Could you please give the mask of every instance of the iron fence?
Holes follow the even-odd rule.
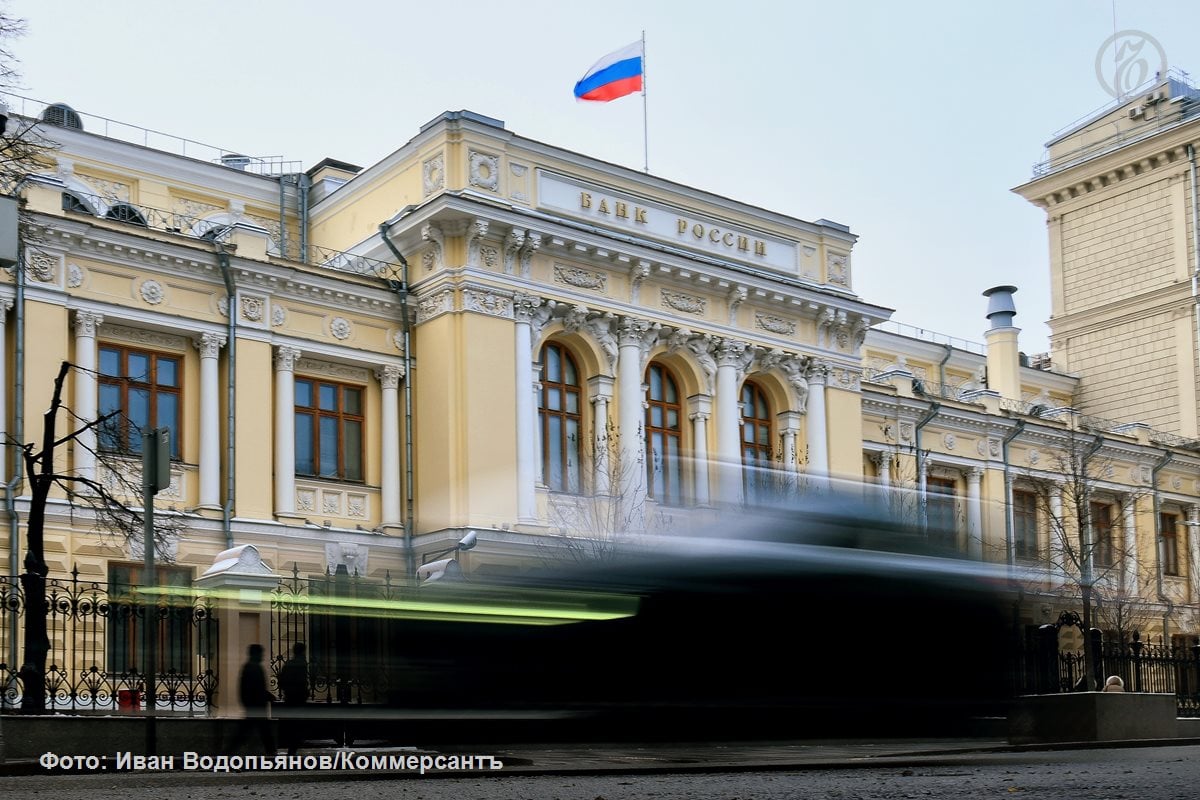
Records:
[[[152,606],[144,602],[136,586],[112,586],[81,579],[76,568],[68,579],[46,579],[46,628],[50,645],[44,674],[45,712],[109,711],[142,709],[147,701],[142,649],[148,619],[159,642],[153,697],[157,710],[191,714],[209,713],[217,686],[215,663],[218,643],[215,613],[207,598],[156,599]],[[19,711],[25,698],[25,683],[20,670],[23,621],[29,607],[19,577],[0,576],[0,687],[0,712]]]
[[[1179,717],[1200,717],[1200,637],[1190,643],[1143,642],[1136,631],[1129,641],[1104,640],[1100,630],[1092,629],[1092,671],[1097,687],[1102,687],[1109,676],[1117,675],[1122,679],[1126,691],[1139,692],[1172,693],[1176,695]],[[1016,670],[1015,694],[1043,694],[1087,690],[1087,660],[1084,650],[1059,650],[1057,626],[1043,627],[1020,648]]]

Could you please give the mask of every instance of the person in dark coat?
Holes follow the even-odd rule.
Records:
[[[257,733],[266,755],[274,756],[276,751],[269,713],[271,698],[263,665],[263,647],[259,644],[251,644],[248,649],[248,659],[241,671],[239,683],[239,693],[241,702],[245,710],[245,715],[238,728],[230,748],[230,754],[237,754],[253,733]]]
[[[283,695],[286,712],[286,720],[283,734],[287,748],[288,755],[296,755],[298,748],[304,739],[304,708],[308,703],[309,687],[306,658],[306,647],[304,643],[296,643],[293,648],[293,656],[285,663],[280,672],[279,683]]]

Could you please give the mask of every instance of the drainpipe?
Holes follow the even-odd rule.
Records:
[[[945,366],[952,356],[953,348],[949,345],[942,345],[946,351],[945,355],[938,364],[939,386],[939,395],[946,398]]]
[[[1007,562],[1010,566],[1015,565],[1015,548],[1013,539],[1015,526],[1013,514],[1013,500],[1011,488],[1009,446],[1021,433],[1025,427],[1025,420],[1017,420],[1017,425],[1002,441],[1002,453],[1004,477],[1005,507],[1005,518]]]
[[[927,479],[925,465],[925,454],[921,447],[921,432],[924,426],[936,417],[940,408],[940,403],[931,402],[930,407],[922,418],[916,425],[914,431],[914,444],[917,454],[918,485],[919,495],[919,524],[922,535],[927,535],[928,531],[927,508]]]
[[[286,218],[286,202],[285,181],[290,176],[284,175],[280,175],[278,179],[279,187],[279,209],[280,237],[279,248],[281,257],[287,258],[287,241]]]
[[[23,443],[24,429],[25,339],[25,272],[23,267],[24,249],[23,243],[18,235],[18,263],[15,269],[15,316],[14,412],[11,440],[19,445]],[[9,574],[15,579],[21,572],[19,525],[15,504],[15,494],[23,482],[24,464],[21,452],[14,447],[12,478],[6,485],[5,504],[9,522],[10,562]],[[20,628],[17,614],[10,614],[9,646],[8,663],[12,665],[19,664],[18,636]]]
[[[227,405],[227,443],[226,470],[227,478],[226,499],[223,505],[223,526],[227,549],[234,547],[234,539],[232,529],[232,517],[235,495],[235,455],[236,427],[235,416],[236,388],[236,337],[237,323],[236,290],[231,268],[229,254],[225,251],[222,242],[214,242],[218,261],[228,298],[228,326],[227,330],[228,348]]]
[[[1197,340],[1196,349],[1200,352],[1200,209],[1197,205],[1200,193],[1198,189],[1196,152],[1193,144],[1187,144],[1187,150],[1189,161],[1191,192],[1194,267],[1191,279],[1191,284]]]
[[[405,441],[405,482],[406,504],[404,531],[406,570],[409,577],[415,576],[415,556],[413,548],[414,513],[414,480],[412,408],[412,391],[413,377],[411,353],[411,324],[408,303],[408,262],[388,237],[391,223],[384,222],[379,225],[380,236],[401,266],[401,276],[399,282],[393,277],[388,279],[389,288],[396,294],[400,302],[403,345],[404,383],[404,410],[403,433]],[[400,212],[396,219],[405,215],[411,207],[407,207]]]
[[[309,241],[308,227],[309,223],[309,192],[311,184],[311,178],[305,173],[300,173],[298,177],[299,209],[300,261],[305,264],[309,263],[308,251]]]
[[[1164,592],[1164,578],[1162,554],[1162,539],[1160,519],[1160,491],[1158,487],[1158,474],[1173,460],[1173,454],[1169,451],[1165,451],[1163,456],[1153,468],[1151,473],[1153,522],[1155,535],[1156,575],[1156,590],[1158,600],[1166,604],[1166,610],[1163,616],[1163,643],[1169,645],[1170,641],[1170,616],[1173,612],[1174,605]]]

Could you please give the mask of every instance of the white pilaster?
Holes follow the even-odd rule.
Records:
[[[808,472],[812,475],[823,476],[828,475],[829,465],[825,395],[827,366],[823,364],[815,364],[807,380],[809,389],[807,401],[806,428],[809,462]]]
[[[878,470],[878,481],[880,486],[888,489],[891,485],[891,469],[892,455],[890,451],[884,451],[875,454],[872,458]]]
[[[981,480],[985,471],[979,467],[971,467],[966,471],[967,487],[967,551],[970,558],[977,560],[983,560],[982,536]]]
[[[533,523],[537,521],[535,483],[540,451],[534,390],[535,381],[533,367],[532,319],[542,301],[534,296],[519,294],[514,297],[514,331],[516,394],[516,419],[517,461],[516,470],[517,492],[517,518],[520,523]]]
[[[725,339],[720,343],[717,349],[716,395],[717,497],[721,504],[733,506],[740,505],[744,499],[741,457],[741,425],[739,381],[739,371],[747,346],[745,342]]]
[[[642,521],[640,512],[644,507],[646,494],[644,419],[645,421],[642,357],[643,342],[651,330],[648,321],[623,316],[618,323],[618,425],[620,464],[616,474],[623,485],[618,490],[624,506],[621,516],[637,529]]]
[[[1126,593],[1137,594],[1138,560],[1136,542],[1136,516],[1135,511],[1136,499],[1133,494],[1127,494],[1122,501],[1123,566],[1122,575],[1123,588]]]
[[[797,442],[802,422],[802,417],[800,413],[793,411],[784,411],[776,415],[777,423],[783,439],[783,460],[782,469],[788,472],[798,472],[798,465]]]
[[[707,422],[711,414],[712,401],[708,395],[699,394],[688,398],[688,413],[693,426],[692,432],[694,481],[694,497],[697,506],[707,506],[710,502],[709,469],[707,442]]]
[[[1061,586],[1065,583],[1067,571],[1065,543],[1061,538],[1068,534],[1063,526],[1065,521],[1063,515],[1063,495],[1061,486],[1055,485],[1050,488],[1049,502],[1051,518],[1049,551],[1050,555],[1050,583],[1054,586]]]
[[[76,310],[74,323],[75,341],[74,402],[74,410],[80,419],[88,423],[98,417],[98,395],[96,329],[103,321],[103,315],[90,311]],[[94,481],[97,477],[96,470],[95,452],[97,445],[97,430],[93,427],[80,432],[74,443],[73,451],[75,475]]]
[[[609,407],[613,394],[613,379],[607,376],[596,376],[588,380],[589,395],[593,406],[593,435],[592,439],[593,457],[593,481],[594,493],[603,497],[611,492],[611,473],[609,433],[611,426],[609,420]]]
[[[399,410],[399,383],[404,374],[403,368],[397,365],[387,365],[374,372],[381,385],[381,506],[382,526],[397,526],[402,525],[400,471]]]
[[[278,346],[275,353],[275,397],[276,403],[275,428],[275,514],[293,514],[295,510],[295,394],[294,367],[302,352],[297,348],[286,346]]]
[[[220,348],[228,341],[225,335],[209,332],[200,335],[194,342],[200,354],[200,448],[199,471],[199,503],[201,507],[216,508],[220,507],[220,426],[219,373],[218,369]]]

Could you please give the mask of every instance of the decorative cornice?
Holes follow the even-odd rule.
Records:
[[[372,369],[304,357],[297,355],[294,361],[294,370],[298,373],[302,373],[362,384],[367,384],[372,373]],[[298,349],[281,347],[277,350],[289,349],[299,353]]]
[[[490,288],[481,288],[465,287],[461,290],[462,304],[462,310],[481,314],[509,319],[513,319],[513,299],[511,294]]]

